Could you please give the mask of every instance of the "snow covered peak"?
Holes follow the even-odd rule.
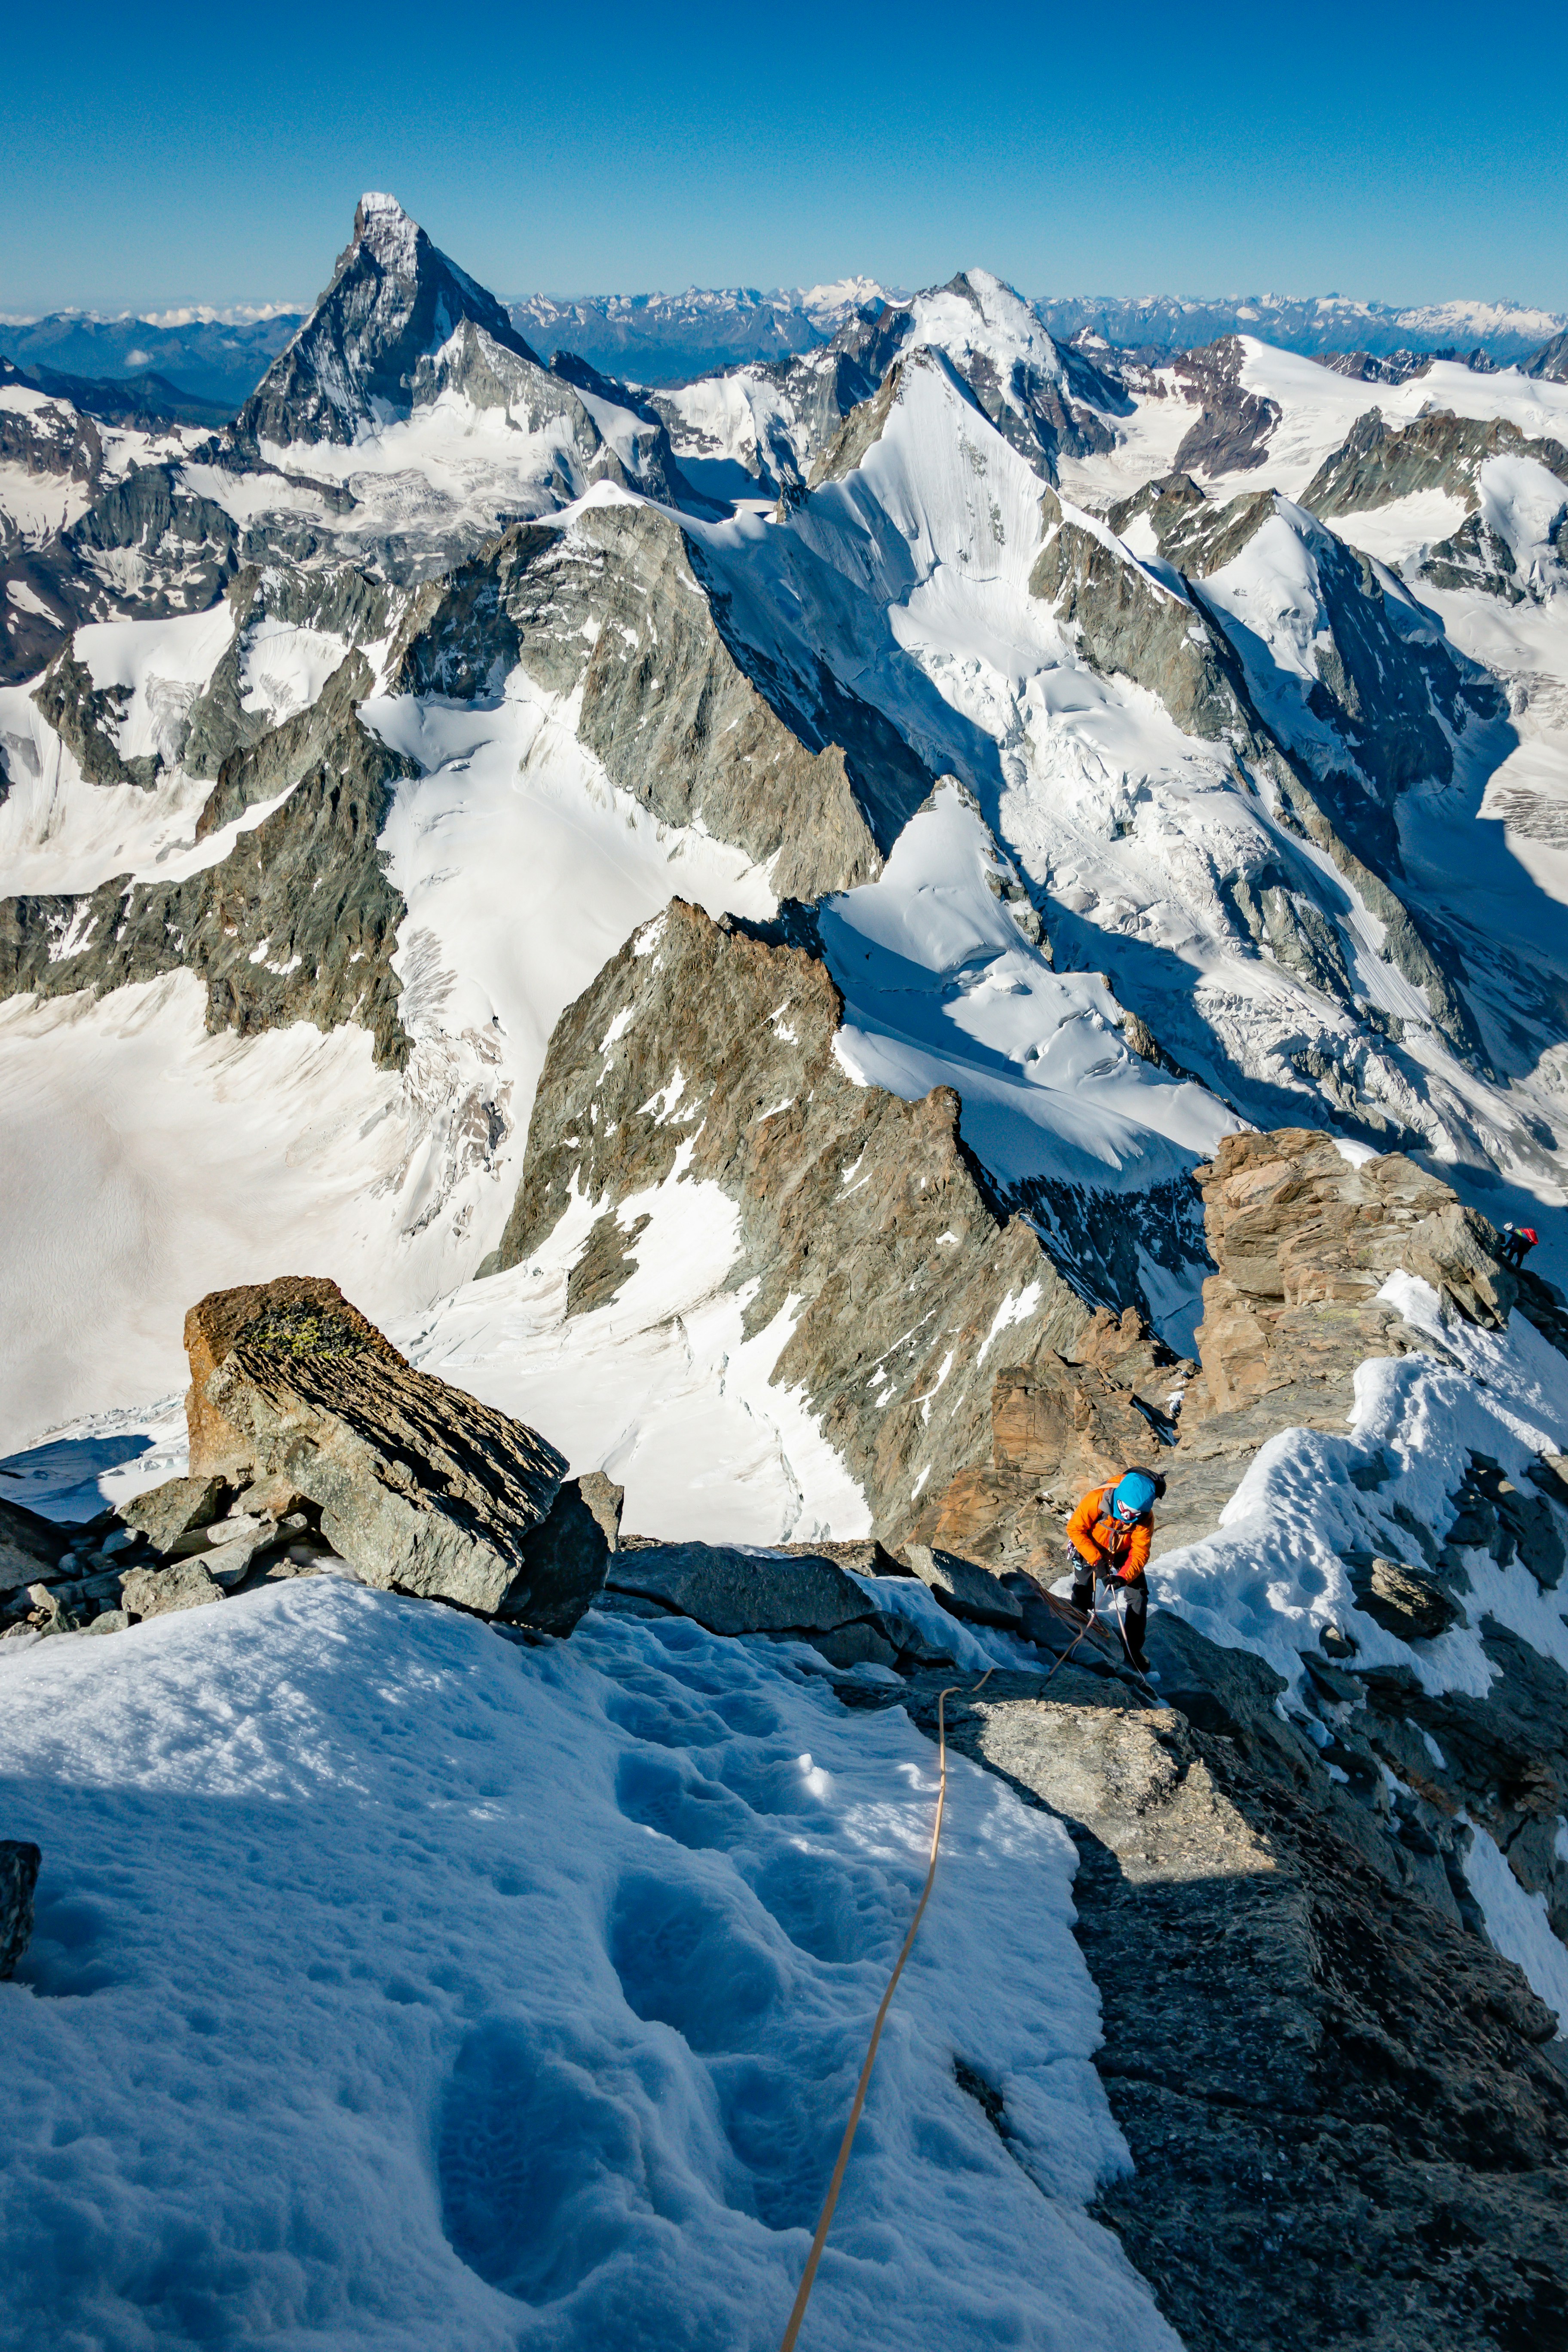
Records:
[[[930,344],[945,351],[964,373],[976,357],[986,361],[1005,381],[1020,362],[1031,366],[1042,378],[1065,383],[1066,370],[1058,347],[1018,293],[993,273],[977,268],[959,273],[948,284],[914,298],[914,342]]]
[[[366,247],[384,268],[393,268],[412,275],[417,268],[418,246],[423,233],[391,194],[366,192],[361,198],[354,215],[353,248]]]

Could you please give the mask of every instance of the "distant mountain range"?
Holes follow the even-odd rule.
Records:
[[[629,295],[529,295],[508,303],[514,328],[543,358],[568,350],[606,373],[660,387],[725,368],[809,352],[827,343],[856,310],[905,297],[867,277],[853,277],[806,289],[728,289]],[[1362,302],[1335,295],[1290,299],[1267,295],[1204,299],[1172,297],[1044,297],[1032,305],[1042,324],[1060,341],[1097,338],[1115,347],[1152,353],[1194,349],[1237,331],[1298,352],[1482,351],[1501,365],[1524,358],[1568,328],[1568,314],[1506,302],[1458,301],[1415,307]],[[0,351],[34,375],[41,368],[95,380],[158,373],[191,399],[234,413],[305,321],[304,310],[239,304],[223,311],[197,310],[106,318],[84,311],[59,311],[31,319],[0,319]]]

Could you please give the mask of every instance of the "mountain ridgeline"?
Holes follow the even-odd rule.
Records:
[[[440,251],[391,196],[367,194],[318,303],[230,341],[245,397],[104,332],[15,345],[0,403],[0,1087],[5,1087],[0,1642],[112,1634],[128,1666],[264,1628],[249,1672],[319,1621],[345,1656],[374,1618],[479,1691],[506,1642],[500,1718],[595,1684],[638,1870],[594,1902],[625,2016],[681,2045],[731,2219],[764,2270],[816,2205],[757,2119],[784,1986],[876,1951],[799,1893],[798,1854],[735,1868],[724,1927],[669,1891],[824,1798],[801,1722],[885,1759],[939,1721],[979,1768],[1014,1864],[1037,1832],[1076,1843],[1083,2114],[1056,2142],[1017,2060],[949,2032],[925,2164],[939,2184],[1005,2158],[1008,2194],[1121,2237],[1139,2347],[1518,2347],[1561,2342],[1568,2122],[1568,1305],[1552,1279],[1568,1237],[1568,387],[1561,319],[1500,307],[1032,302],[978,266],[936,287],[505,304]],[[510,2041],[451,1969],[467,2041],[441,2114],[439,2247],[502,2311],[590,2309],[594,2252],[559,2293],[531,2218],[559,2126],[562,2176],[639,2212],[650,2173],[620,2105],[630,2061]],[[1134,1464],[1158,1474],[1147,1682],[1107,1604],[1087,1632],[1064,1601],[1068,1512]],[[734,2049],[671,1981],[758,1937]],[[724,1764],[743,1665],[745,1724],[791,1724],[789,1755]],[[0,1943],[51,1900],[29,1843]],[[531,1928],[528,1998],[563,1964]]]

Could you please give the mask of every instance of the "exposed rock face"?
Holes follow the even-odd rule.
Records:
[[[1268,1668],[1229,1656],[1229,1735],[1206,1732],[1171,1710],[1138,1711],[1137,1694],[1063,1668],[1042,1701],[1023,1677],[994,1677],[979,1696],[947,1699],[948,1738],[1063,1820],[1078,1843],[1077,1931],[1100,1993],[1106,2042],[1097,2063],[1137,2170],[1102,2192],[1100,2209],[1157,2292],[1163,2311],[1196,2352],[1291,2352],[1362,2341],[1400,2351],[1555,2342],[1563,2306],[1562,2192],[1568,2151],[1568,2083],[1544,2049],[1556,2022],[1517,1970],[1417,1891],[1413,1856],[1377,1832],[1270,1711]],[[1168,1679],[1205,1672],[1217,1656],[1183,1627],[1178,1649],[1163,1648],[1157,1613],[1149,1643]],[[934,1732],[934,1675],[903,1693],[915,1717]]]
[[[1552,338],[1533,353],[1520,362],[1522,373],[1555,382],[1568,381],[1568,331]]]
[[[1299,1378],[1328,1321],[1323,1307],[1359,1308],[1372,1299],[1390,1274],[1402,1268],[1426,1280],[1469,1319],[1493,1328],[1505,1324],[1518,1292],[1512,1271],[1501,1259],[1496,1232],[1444,1184],[1399,1154],[1351,1167],[1328,1135],[1288,1129],[1268,1135],[1239,1134],[1225,1137],[1214,1161],[1195,1173],[1205,1202],[1205,1224],[1217,1270],[1205,1284],[1205,1315],[1198,1339],[1204,1370],[1188,1392],[1182,1418],[1189,1425],[1212,1412],[1231,1411]]]
[[[1267,457],[1269,440],[1283,413],[1273,399],[1244,391],[1240,380],[1246,354],[1239,337],[1226,336],[1205,349],[1184,353],[1174,361],[1176,374],[1202,402],[1202,411],[1175,452],[1174,466],[1180,471],[1215,476],[1260,466]]]
[[[952,1659],[945,1641],[898,1605],[900,1587],[907,1591],[911,1580],[896,1572],[886,1598],[858,1583],[834,1554],[873,1551],[874,1547],[793,1545],[760,1550],[723,1545],[635,1542],[616,1555],[608,1576],[605,1606],[644,1616],[683,1615],[722,1635],[762,1634],[773,1639],[805,1642],[838,1668],[868,1664],[907,1669]],[[879,1566],[856,1560],[857,1574],[878,1576]],[[971,1568],[969,1574],[990,1587],[994,1580]],[[994,1586],[1001,1605],[1011,1597]]]
[[[409,767],[363,727],[352,710],[324,747],[317,740],[323,721],[308,712],[297,735],[286,728],[265,772],[272,789],[283,789],[291,765],[307,764],[283,805],[238,839],[227,857],[177,884],[135,883],[118,876],[89,895],[0,899],[0,997],[28,992],[49,996],[110,989],[188,966],[206,985],[208,1028],[248,1034],[306,1018],[323,1031],[348,1021],[370,1030],[378,1063],[401,1068],[410,1048],[396,1011],[401,986],[390,961],[406,908],[386,876],[378,845],[395,782]],[[216,791],[243,808],[261,751],[233,755]]]
[[[32,699],[76,757],[85,777],[90,782],[106,785],[131,782],[146,788],[154,781],[157,762],[150,757],[138,758],[132,766],[121,760],[114,737],[128,694],[124,688],[97,689],[85,665],[76,658],[73,644],[68,644],[54,660]]]
[[[670,824],[696,823],[766,865],[778,895],[810,898],[872,877],[902,823],[927,795],[931,779],[884,719],[846,695],[816,710],[805,709],[790,681],[767,676],[728,625],[726,601],[695,544],[667,514],[631,505],[588,509],[566,531],[524,524],[416,600],[395,649],[394,689],[467,698],[493,691],[519,660],[541,686],[564,695],[581,687],[580,736],[616,782]]]
[[[1184,1391],[1177,1450],[1167,1461],[1170,1492],[1156,1521],[1155,1556],[1210,1531],[1258,1445],[1282,1427],[1342,1431],[1352,1405],[1355,1368],[1371,1356],[1427,1351],[1430,1344],[1376,1295],[1390,1273],[1401,1268],[1424,1277],[1464,1316],[1492,1327],[1505,1321],[1518,1292],[1513,1272],[1500,1260],[1496,1233],[1439,1181],[1397,1153],[1351,1168],[1329,1136],[1307,1129],[1228,1136],[1212,1164],[1196,1171],[1215,1271],[1204,1285],[1205,1317],[1197,1337],[1203,1370]]]
[[[1046,481],[1055,482],[1058,456],[1082,457],[1114,446],[1114,432],[1100,411],[1126,414],[1131,405],[1118,386],[1082,354],[1064,352],[1009,287],[984,273],[959,272],[942,291],[965,302],[976,313],[977,331],[973,347],[949,346],[950,360],[993,425]],[[992,352],[999,326],[1006,341],[1018,346],[1004,374]]]
[[[158,1552],[167,1555],[184,1535],[208,1528],[219,1515],[226,1489],[223,1478],[210,1475],[177,1478],[147,1490],[126,1504],[120,1514],[126,1525],[143,1532]]]
[[[926,1503],[910,1527],[911,1538],[947,1549],[999,1571],[1023,1566],[1051,1581],[1068,1557],[1061,1525],[1082,1493],[1120,1475],[1129,1465],[1160,1455],[1163,1467],[1171,1430],[1163,1407],[1182,1369],[1131,1308],[1119,1319],[1100,1309],[1062,1353],[1041,1348],[1027,1364],[1006,1367],[995,1378],[991,1399],[992,1457],[965,1468]]]
[[[42,1858],[40,1849],[31,1842],[0,1840],[0,1980],[11,1978],[31,1936],[34,1920],[34,1892]]]
[[[0,1499],[0,1594],[22,1589],[45,1570],[53,1571],[68,1541],[61,1529],[22,1507]]]
[[[272,796],[300,776],[373,687],[369,665],[353,650],[388,633],[394,601],[385,588],[352,565],[326,566],[310,571],[247,565],[224,591],[234,616],[235,634],[204,689],[192,704],[179,751],[180,762],[189,775],[216,777],[221,786],[205,808],[197,833],[210,831],[257,801]],[[310,630],[343,640],[344,660],[313,701],[295,713],[258,709],[254,693],[247,693],[247,658],[260,654],[263,631],[279,625]]]
[[[1568,448],[1552,438],[1532,439],[1508,419],[1479,420],[1441,412],[1423,416],[1404,426],[1390,426],[1375,407],[1356,420],[1342,446],[1325,460],[1300,498],[1300,504],[1325,520],[1333,515],[1371,509],[1423,490],[1445,490],[1461,497],[1468,509],[1477,506],[1476,478],[1487,459],[1500,456],[1532,457],[1568,483]]]
[[[1019,1601],[996,1577],[961,1556],[913,1541],[905,1547],[905,1557],[916,1577],[935,1593],[940,1602],[956,1617],[1011,1631],[1021,1630],[1023,1612]]]
[[[321,1532],[366,1582],[489,1614],[504,1612],[552,1632],[567,1631],[602,1582],[608,1552],[603,1532],[574,1486],[561,1506],[565,1462],[535,1433],[411,1367],[329,1281],[295,1277],[211,1295],[190,1311],[185,1328],[193,1385],[187,1401],[192,1474],[245,1481],[258,1475],[284,1481],[320,1507]]]
[[[1040,504],[1048,532],[1029,578],[1030,593],[1051,604],[1061,619],[1076,626],[1085,657],[1102,674],[1122,674],[1153,688],[1183,730],[1210,741],[1229,736],[1245,748],[1259,734],[1238,661],[1202,605],[1159,582],[1084,523],[1067,518],[1055,493],[1047,489]],[[1182,491],[1172,490],[1171,498],[1184,503]]]
[[[473,321],[497,345],[543,372],[536,356],[512,326],[505,308],[447,259],[389,195],[367,194],[356,208],[352,241],[338,260],[330,287],[288,349],[274,362],[236,422],[237,437],[252,442],[353,441],[357,424],[374,415],[374,404],[407,415],[418,363],[442,348],[464,322]]]
[[[1429,1281],[1457,1317],[1496,1326],[1517,1297],[1514,1270],[1499,1260],[1497,1236],[1441,1184],[1396,1154],[1351,1170],[1326,1136],[1290,1131],[1227,1138],[1213,1166],[1198,1171],[1217,1271],[1205,1285],[1201,1375],[1187,1389],[1175,1451],[1163,1456],[1170,1489],[1156,1517],[1155,1559],[1213,1530],[1258,1446],[1286,1428],[1320,1429],[1342,1438],[1352,1415],[1356,1368],[1371,1357],[1443,1351],[1375,1296],[1388,1270],[1400,1265]],[[1568,1677],[1557,1664],[1476,1605],[1470,1561],[1477,1551],[1525,1567],[1543,1591],[1555,1592],[1568,1565],[1568,1489],[1559,1464],[1538,1459],[1517,1485],[1489,1457],[1474,1454],[1445,1514],[1429,1523],[1399,1506],[1393,1513],[1409,1541],[1407,1557],[1349,1550],[1342,1559],[1358,1609],[1401,1640],[1425,1643],[1458,1624],[1478,1635],[1492,1679],[1480,1696],[1459,1687],[1430,1693],[1409,1665],[1362,1666],[1353,1642],[1337,1636],[1332,1656],[1305,1652],[1307,1684],[1329,1737],[1322,1756],[1340,1771],[1353,1800],[1426,1902],[1480,1929],[1462,1866],[1474,1822],[1489,1832],[1527,1894],[1543,1894],[1555,1932],[1568,1935],[1568,1866],[1556,1845],[1556,1822],[1568,1809]]]
[[[724,929],[679,899],[624,947],[556,1025],[539,1085],[521,1183],[499,1253],[502,1268],[528,1259],[577,1198],[605,1213],[637,1199],[627,1223],[669,1181],[710,1181],[739,1209],[732,1286],[755,1284],[744,1314],[748,1334],[790,1318],[773,1381],[803,1391],[828,1438],[865,1492],[879,1533],[907,1524],[921,1489],[941,1494],[955,1473],[991,1455],[991,1389],[1000,1368],[1071,1346],[1092,1319],[1022,1220],[1001,1221],[988,1203],[957,1134],[957,1098],[942,1088],[915,1104],[851,1083],[833,1054],[842,1002],[821,961],[742,926]]]

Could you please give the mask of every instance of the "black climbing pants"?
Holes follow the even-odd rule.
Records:
[[[1146,1579],[1142,1576],[1128,1583],[1118,1580],[1115,1587],[1124,1621],[1127,1643],[1136,1662],[1143,1658],[1149,1600]],[[1079,1562],[1075,1564],[1075,1579],[1070,1597],[1073,1607],[1087,1615],[1093,1603],[1094,1578]],[[1115,1612],[1113,1607],[1105,1612],[1108,1622],[1114,1621]]]

